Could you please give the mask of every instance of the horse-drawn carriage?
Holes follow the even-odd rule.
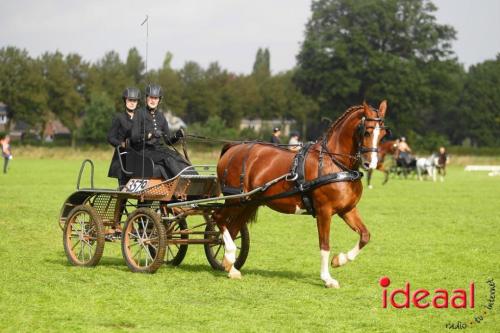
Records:
[[[339,283],[329,274],[330,238],[330,225],[332,216],[338,214],[360,237],[351,251],[334,255],[330,262],[333,267],[340,267],[354,260],[371,237],[356,207],[362,195],[361,173],[358,168],[373,169],[378,165],[379,143],[388,130],[384,123],[387,105],[384,100],[377,109],[364,104],[347,109],[316,142],[308,143],[298,153],[263,142],[242,142],[224,145],[216,168],[207,166],[189,166],[171,179],[159,179],[162,173],[152,161],[133,151],[125,152],[126,165],[121,165],[122,170],[132,176],[123,190],[101,190],[93,188],[79,189],[81,170],[76,191],[66,201],[61,209],[60,224],[64,232],[64,247],[69,261],[75,265],[86,266],[96,265],[101,257],[106,240],[121,240],[122,254],[129,268],[135,272],[154,272],[164,263],[178,265],[184,259],[188,244],[204,244],[207,258],[213,268],[227,270],[229,278],[241,278],[240,269],[245,262],[249,249],[249,238],[247,223],[255,219],[258,208],[263,205],[281,213],[311,215],[316,218],[321,260],[320,276],[326,287],[339,288]],[[205,221],[194,224],[187,220],[192,216],[201,216]]]
[[[122,254],[129,268],[134,272],[146,272],[153,273],[164,263],[171,265],[178,265],[183,261],[189,245],[202,244],[208,261],[214,269],[223,270],[222,259],[224,255],[224,244],[216,225],[211,216],[214,209],[222,204],[217,202],[221,193],[215,172],[215,166],[204,165],[187,167],[176,176],[166,180],[159,177],[158,166],[145,156],[144,160],[133,150],[119,151],[122,170],[132,177],[122,190],[96,189],[93,183],[94,166],[91,160],[85,160],[82,164],[77,183],[77,191],[68,197],[62,207],[59,221],[63,234],[64,249],[70,263],[77,266],[96,266],[101,259],[106,241],[121,241]],[[237,257],[236,266],[241,267],[245,263],[249,249],[249,232],[245,226],[240,232],[237,238]],[[91,165],[90,188],[80,188],[80,184],[82,173],[87,163]],[[189,223],[192,216],[201,216],[203,222]]]

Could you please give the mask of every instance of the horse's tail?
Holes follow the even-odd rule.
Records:
[[[242,225],[244,225],[248,223],[253,223],[257,220],[257,216],[259,205],[255,204],[247,203],[241,211],[237,214],[230,216],[228,220],[228,223],[230,223],[237,220]]]
[[[241,206],[222,208],[218,215],[218,217],[222,218],[226,225],[230,226],[233,225],[244,225],[248,223],[254,223],[257,219],[258,208],[260,207],[260,204],[252,203],[253,202],[248,202]]]

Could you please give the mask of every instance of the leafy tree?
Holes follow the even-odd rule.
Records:
[[[72,147],[76,146],[77,131],[80,125],[83,114],[83,107],[85,106],[87,93],[86,88],[86,83],[88,72],[88,64],[82,61],[81,57],[77,55],[68,55],[65,59],[61,53],[57,52],[52,54],[46,52],[40,59],[43,68],[45,83],[48,95],[48,107],[52,113],[56,115],[60,120],[71,132],[72,139],[71,141]]]
[[[38,125],[42,132],[47,114],[47,101],[43,83],[42,70],[39,62],[29,57],[27,51],[12,47],[0,48],[0,101],[4,102],[7,106],[9,122],[6,127],[9,129],[12,120],[23,121],[33,126]]]
[[[473,145],[486,146],[500,146],[500,76],[500,54],[498,54],[495,60],[489,60],[471,67],[467,76],[463,92],[463,96],[460,103],[463,107],[463,120],[465,124],[462,128],[465,129],[462,134],[457,133],[457,138],[463,140],[467,137],[470,139]]]
[[[84,114],[83,123],[80,129],[79,134],[80,138],[88,142],[99,144],[106,142],[107,138],[107,132],[111,123],[115,109],[113,100],[108,97],[104,92],[99,93],[93,93],[91,96],[90,101],[84,109]]]
[[[183,85],[180,74],[171,67],[172,54],[168,52],[165,57],[162,68],[156,71],[151,71],[150,76],[151,82],[157,83],[162,87],[163,91],[162,107],[172,112],[176,115],[181,117],[185,116],[186,101],[183,95]]]
[[[189,122],[201,121],[202,123],[212,116],[217,116],[219,111],[218,106],[218,96],[213,94],[213,92],[205,76],[205,72],[201,66],[194,62],[187,62],[181,70],[180,72],[181,78],[184,84],[184,93],[183,98],[187,101],[186,108],[186,120]]]
[[[259,82],[269,78],[271,74],[270,69],[270,53],[268,49],[263,49],[259,48],[257,52],[253,68],[252,74]]]
[[[143,78],[143,73],[145,69],[145,64],[141,57],[137,48],[134,47],[129,50],[126,61],[125,66],[125,71],[127,76],[132,79],[132,84],[137,87],[141,85]]]
[[[438,74],[445,75],[442,71],[435,72],[431,77],[426,71],[432,69],[431,63],[444,60],[452,61],[451,41],[456,37],[453,27],[438,24],[433,14],[436,8],[430,1],[424,0],[318,0],[312,2],[312,16],[306,27],[306,36],[298,56],[298,68],[295,75],[295,81],[303,92],[317,101],[322,115],[334,118],[351,105],[360,104],[363,100],[372,101],[388,99],[392,111],[387,114],[397,124],[400,131],[404,132],[416,126],[419,131],[425,130],[428,113],[435,111],[430,104],[432,91],[440,91]]]
[[[135,85],[135,80],[133,77],[129,77],[127,73],[127,68],[123,62],[121,61],[118,53],[114,51],[110,51],[104,55],[104,57],[91,67],[89,77],[90,84],[92,93],[96,93],[105,92],[115,103],[115,108],[120,109],[122,103],[121,96],[123,90],[127,87]]]

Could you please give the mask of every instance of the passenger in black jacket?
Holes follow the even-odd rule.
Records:
[[[146,91],[146,106],[137,111],[133,122],[131,138],[131,145],[136,151],[140,152],[144,149],[145,156],[151,158],[155,164],[162,166],[166,172],[168,178],[172,178],[185,168],[191,165],[187,160],[176,151],[168,146],[171,146],[184,136],[182,129],[178,130],[175,134],[170,133],[168,122],[161,111],[159,111],[158,107],[161,101],[162,95],[161,86],[152,84],[147,86]],[[163,145],[164,141],[167,145]]]
[[[134,114],[136,110],[140,96],[140,91],[136,88],[126,88],[122,96],[125,106],[125,111],[120,113],[116,114],[112,122],[111,128],[109,129],[107,137],[108,141],[115,149],[107,177],[118,178],[119,186],[122,187],[126,184],[129,179],[129,177],[122,172],[118,158],[119,158],[115,147],[120,147],[124,148],[128,147],[128,142],[130,138],[133,122]]]

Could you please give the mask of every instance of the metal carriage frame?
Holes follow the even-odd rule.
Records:
[[[59,225],[63,232],[63,242],[66,255],[70,263],[76,266],[96,266],[103,255],[105,242],[121,242],[122,254],[129,269],[134,272],[154,273],[164,264],[177,266],[183,261],[189,245],[200,244],[204,246],[205,254],[210,266],[217,270],[223,270],[224,243],[217,227],[211,216],[215,209],[224,205],[223,201],[234,196],[222,196],[213,165],[200,165],[187,167],[176,176],[168,180],[156,179],[132,178],[122,190],[102,189],[95,188],[93,180],[94,166],[91,160],[84,160],[77,181],[77,190],[66,199],[61,209],[59,220]],[[236,237],[237,253],[235,266],[240,269],[248,258],[250,241],[248,228],[245,226]],[[81,177],[87,163],[91,165],[90,188],[80,188]],[[202,221],[191,222],[193,216],[202,216]],[[188,174],[193,170],[197,170],[198,175]]]

